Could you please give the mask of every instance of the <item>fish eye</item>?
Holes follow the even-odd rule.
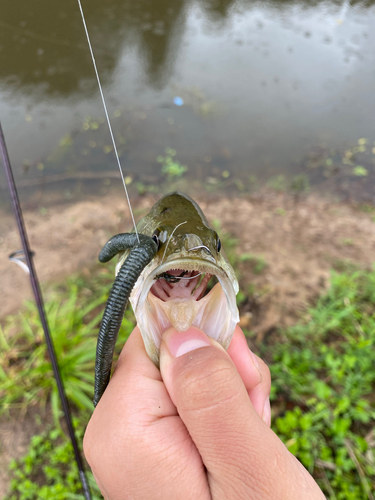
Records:
[[[153,240],[156,244],[159,250],[160,246],[160,241],[159,239],[160,229],[156,229],[153,234],[152,237]]]
[[[219,237],[217,237],[217,252],[220,252],[221,248],[221,241]]]

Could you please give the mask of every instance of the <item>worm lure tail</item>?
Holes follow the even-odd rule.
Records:
[[[119,270],[109,294],[102,320],[99,332],[96,354],[95,375],[94,407],[97,405],[109,382],[114,349],[126,306],[133,288],[143,270],[155,256],[158,250],[158,246],[154,239],[148,236],[142,234],[138,234],[140,242],[138,243],[137,235],[133,233],[123,233],[115,236],[109,240],[103,248],[99,255],[100,262],[107,262],[120,252],[126,250],[130,249],[129,255]]]

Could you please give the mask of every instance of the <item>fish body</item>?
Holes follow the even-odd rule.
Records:
[[[209,224],[198,204],[188,196],[179,192],[174,192],[163,197],[153,206],[148,214],[140,220],[137,226],[138,233],[154,238],[158,243],[157,253],[143,270],[135,284],[130,295],[130,299],[144,342],[147,353],[156,365],[159,366],[159,351],[162,333],[168,328],[173,326],[178,331],[185,331],[191,326],[196,326],[215,339],[226,349],[229,345],[239,316],[235,298],[238,291],[238,284],[235,274],[222,249],[218,234]],[[129,254],[128,250],[119,254],[119,259],[116,269],[116,275],[124,264]],[[217,281],[208,294],[206,289],[211,279]]]

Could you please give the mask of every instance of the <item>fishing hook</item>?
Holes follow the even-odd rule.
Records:
[[[30,274],[30,270],[28,265],[24,262],[27,259],[23,250],[18,250],[9,255],[8,259],[16,264],[23,269],[26,274]],[[32,251],[29,252],[33,258],[36,254]]]
[[[211,256],[212,254],[212,253],[208,247],[204,245],[198,245],[200,246],[193,247],[188,249],[188,251],[191,251],[196,250],[202,248],[206,250]]]
[[[162,278],[169,283],[178,283],[181,279],[184,280],[190,280],[195,278],[201,275],[203,273],[201,272],[193,276],[185,278],[184,275],[188,273],[185,270],[184,272],[177,276],[172,275],[167,272],[161,274],[156,276],[155,278],[156,280],[160,278]]]

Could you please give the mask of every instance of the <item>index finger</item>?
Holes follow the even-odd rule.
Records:
[[[162,381],[160,371],[149,358],[145,349],[139,328],[135,327],[128,339],[121,353],[113,374],[105,391],[94,412],[100,413],[105,407],[105,413],[109,413],[113,406],[124,415],[129,414],[129,410],[134,414],[138,414],[140,419],[156,419],[176,415],[176,410]]]
[[[270,426],[271,422],[271,413],[269,399],[271,384],[270,370],[264,361],[253,353],[248,346],[247,341],[240,327],[237,325],[230,346],[229,344],[228,353],[235,365],[242,379],[254,408],[260,417],[264,420],[266,424]]]

